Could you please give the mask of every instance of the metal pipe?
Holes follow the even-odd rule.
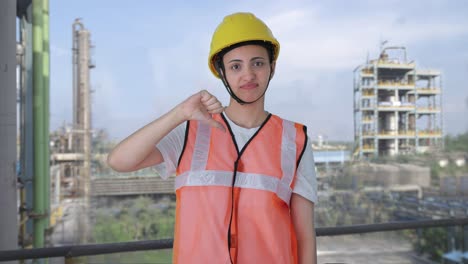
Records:
[[[83,153],[84,157],[79,177],[80,179],[80,194],[82,194],[83,200],[82,228],[81,237],[82,242],[86,243],[89,235],[87,218],[88,216],[90,176],[91,172],[90,168],[91,164],[91,105],[90,78],[89,71],[92,66],[90,56],[90,32],[86,30],[80,20],[76,19],[73,25],[73,87],[74,96],[73,103],[73,131],[74,139],[73,151],[76,153]]]
[[[81,245],[64,246],[48,248],[12,250],[0,251],[0,261],[24,259],[32,259],[54,257],[64,257],[68,258],[115,253],[161,249],[169,249],[173,247],[173,239],[162,239],[160,240],[154,240],[99,244]],[[359,234],[414,229],[454,226],[464,226],[468,224],[468,218],[447,218],[449,219],[428,220],[406,221],[390,222],[386,223],[357,225],[334,227],[320,227],[315,230],[317,237]]]
[[[46,211],[44,198],[45,174],[44,176],[45,167],[44,150],[46,142],[44,142],[45,137],[44,111],[44,85],[42,68],[43,66],[43,27],[42,0],[33,0],[33,97],[34,105],[33,103],[34,145],[34,190],[33,211],[34,225],[33,246],[36,248],[44,247],[44,233],[46,225],[46,218],[45,220]]]
[[[20,214],[19,235],[18,233],[19,241],[19,245],[24,247],[26,234],[26,225],[28,218],[26,208],[27,210],[26,201],[27,195],[25,179],[25,168],[24,164],[25,158],[25,134],[23,128],[24,128],[25,120],[24,112],[25,108],[25,95],[26,65],[25,61],[26,53],[26,23],[23,15],[20,19],[20,27],[19,34],[20,44],[23,48],[23,53],[18,63],[19,69],[18,73],[19,87],[19,124],[20,128],[19,133],[19,140],[20,138],[19,147],[19,168],[18,179],[21,184],[19,192],[20,206]]]
[[[49,0],[42,0],[42,9],[43,19],[42,23],[43,27],[43,63],[42,67],[43,79],[43,85],[44,93],[43,98],[44,106],[43,110],[44,126],[44,166],[44,173],[43,171],[44,179],[44,208],[48,216],[50,216],[50,152],[49,125],[49,115],[50,109],[49,105],[50,77],[50,61],[49,32]],[[50,221],[45,221],[47,227]]]
[[[54,165],[57,167],[54,176],[55,176],[55,180],[54,199],[54,203],[56,207],[59,206],[60,202],[61,186],[61,165]]]
[[[28,8],[27,19],[27,23],[25,24],[26,32],[26,49],[25,64],[26,68],[25,85],[25,114],[24,124],[25,144],[24,146],[25,150],[25,156],[24,167],[25,178],[26,204],[28,212],[33,211],[34,191],[34,146],[34,115],[33,111],[34,105],[33,69],[33,37],[32,14],[32,2]],[[28,239],[32,238],[34,231],[34,222],[31,218],[26,225],[26,230],[28,235]]]
[[[21,123],[20,126],[21,139],[20,148],[20,178],[23,190],[21,205],[23,207],[22,218],[27,218],[26,225],[21,227],[21,236],[22,240],[20,246],[30,246],[26,241],[30,241],[33,233],[33,220],[26,216],[33,210],[33,177],[34,173],[33,136],[33,56],[32,36],[33,34],[32,23],[32,3],[28,4],[21,18],[21,41],[24,47],[23,64],[21,70],[21,93],[20,116]]]
[[[77,18],[72,26],[72,79],[72,87],[73,97],[72,110],[73,108],[72,115],[72,129],[76,129],[75,124],[77,123],[77,119],[76,115],[75,110],[78,104],[78,87],[77,82],[78,62],[77,64],[78,58],[77,60],[78,53],[77,38],[76,34],[77,34],[75,23],[76,24],[80,23],[79,22]],[[74,146],[73,141],[69,149],[74,149],[73,144]]]
[[[79,57],[79,32],[85,28],[78,17],[74,22],[72,26],[72,75],[73,81],[72,79],[73,102],[72,106],[73,111],[72,112],[72,128],[76,130],[83,129],[79,124],[81,123],[80,118],[80,113],[79,109],[81,102],[81,98],[79,86],[79,73],[80,69],[79,60],[78,55]],[[73,151],[77,152],[76,147],[74,142],[78,140],[74,139],[72,143],[72,147]]]
[[[387,47],[383,48],[382,52],[381,53],[381,54],[385,52],[386,50],[393,49],[399,49],[403,50],[404,54],[404,62],[407,63],[407,58],[406,47],[402,46],[390,46],[392,47]]]
[[[84,30],[80,32],[80,56],[80,89],[84,95],[83,98],[83,128],[85,132],[83,138],[83,144],[84,160],[82,174],[83,183],[84,213],[85,220],[83,234],[83,242],[87,242],[89,235],[88,220],[89,212],[90,180],[91,172],[90,168],[91,164],[91,122],[90,77],[89,73],[90,59],[90,35],[89,31]]]
[[[444,91],[442,85],[443,85],[442,80],[442,76],[439,76],[439,83],[440,95],[439,99],[440,105],[439,104],[440,110],[439,116],[440,120],[439,122],[440,126],[441,134],[440,142],[441,150],[445,150],[445,136],[444,119],[443,112],[444,114],[443,99],[443,95]],[[468,96],[467,98],[467,106],[468,104]]]
[[[17,189],[16,166],[16,105],[17,101],[16,94],[16,69],[17,65],[16,60],[16,0],[9,0],[0,2],[0,103],[0,142],[0,207],[3,215],[0,218],[0,249],[16,249],[18,240],[17,233],[18,228],[17,217]]]

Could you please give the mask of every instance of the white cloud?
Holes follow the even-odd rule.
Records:
[[[277,35],[281,42],[281,63],[287,64],[289,69],[302,68],[313,70],[334,70],[351,69],[364,61],[368,51],[372,52],[371,56],[375,56],[378,49],[379,42],[385,39],[390,41],[388,45],[407,45],[425,41],[455,37],[468,33],[468,27],[458,21],[448,19],[443,21],[435,20],[407,22],[401,24],[395,22],[400,19],[397,15],[392,13],[371,15],[364,17],[353,18],[345,17],[321,17],[308,14],[314,14],[314,10],[301,10],[299,11],[287,11],[271,19],[273,32],[276,34],[275,26],[279,28]]]
[[[296,9],[294,10],[288,10],[282,13],[273,16],[269,18],[265,19],[265,23],[271,28],[275,35],[281,36],[279,35],[287,34],[291,32],[291,30],[296,30],[304,26],[303,23],[306,20],[314,19],[313,10],[306,10],[302,9],[300,10]]]
[[[318,12],[312,9],[288,10],[267,20],[274,33],[281,43],[281,53],[273,86],[268,95],[269,107],[289,118],[303,122],[309,125],[310,133],[315,133],[316,129],[334,139],[341,138],[352,139],[352,70],[365,61],[368,52],[371,60],[378,55],[379,43],[384,40],[389,40],[389,46],[407,46],[416,47],[436,41],[444,41],[466,35],[468,31],[466,24],[451,18],[443,17],[435,19],[428,19],[422,16],[415,16],[410,19],[405,19],[398,15],[399,12],[371,14],[353,17],[332,17],[320,16]],[[460,106],[448,105],[444,108],[448,112],[461,110]],[[424,58],[409,58],[409,60]]]

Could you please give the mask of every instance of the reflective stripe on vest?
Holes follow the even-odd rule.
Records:
[[[258,174],[237,172],[235,187],[248,188],[273,192],[282,200],[289,205],[290,198],[292,193],[291,187],[295,172],[296,154],[296,130],[293,122],[287,120],[283,120],[283,127],[281,151],[281,168],[284,176],[280,179],[264,175]],[[177,176],[175,180],[175,190],[185,186],[225,186],[230,187],[232,182],[232,172],[226,171],[209,171],[205,170],[208,158],[211,128],[208,124],[198,123],[197,134],[195,144],[195,151],[193,156],[191,165],[192,171],[185,172]]]

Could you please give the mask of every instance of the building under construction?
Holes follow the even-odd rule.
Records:
[[[439,70],[417,69],[415,61],[407,61],[406,47],[386,47],[381,49],[379,59],[369,60],[363,65],[358,66],[354,71],[354,124],[355,146],[354,154],[358,159],[414,153],[421,153],[440,149],[443,145],[442,98],[442,78]]]

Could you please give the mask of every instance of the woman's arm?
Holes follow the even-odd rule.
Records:
[[[193,95],[167,113],[137,131],[118,144],[111,152],[108,157],[108,163],[111,168],[120,172],[129,172],[161,163],[163,159],[162,155],[159,150],[155,147],[157,143],[172,130],[186,120],[200,120],[220,129],[224,130],[224,126],[212,119],[211,114],[223,112],[223,108],[217,98],[204,90]]]
[[[314,222],[314,203],[306,199],[299,194],[293,193],[291,199],[291,214],[297,240],[298,256],[298,264],[317,264],[316,240]]]

